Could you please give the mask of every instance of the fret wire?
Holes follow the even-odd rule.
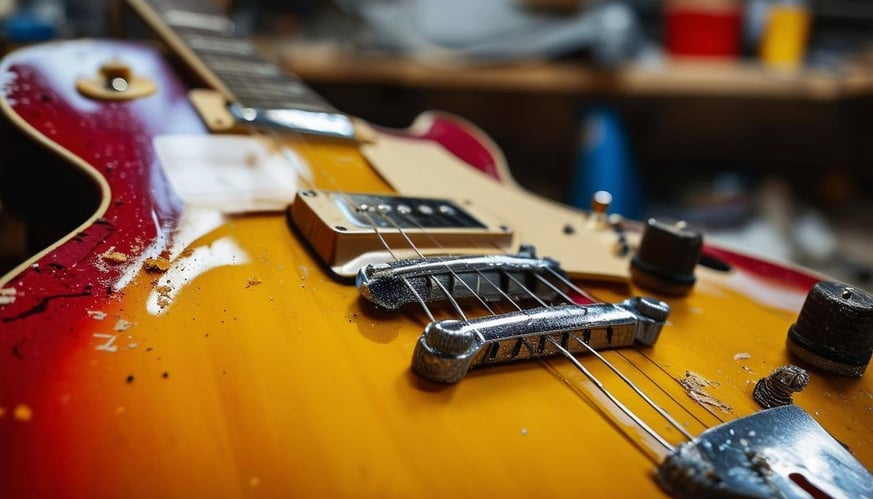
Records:
[[[262,55],[254,44],[234,32],[232,23],[217,6],[207,1],[188,1],[140,0],[144,5],[154,12],[181,43],[220,81],[242,106],[263,109],[287,109],[331,113],[340,113],[297,77],[288,73]],[[252,80],[269,80],[265,88],[259,88]],[[226,21],[219,24],[218,19]],[[171,22],[180,20],[189,22]]]

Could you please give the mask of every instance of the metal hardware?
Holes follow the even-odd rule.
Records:
[[[678,446],[658,468],[658,479],[667,492],[678,497],[761,497],[810,498],[810,490],[823,493],[814,496],[873,498],[873,476],[849,452],[809,415],[795,405],[787,405],[762,411],[709,429],[690,442]]]
[[[421,376],[434,381],[449,383],[460,381],[471,368],[513,361],[534,359],[559,354],[559,350],[547,340],[547,336],[572,353],[587,352],[581,341],[596,349],[630,346],[635,340],[647,345],[654,345],[669,313],[669,306],[665,303],[648,297],[635,297],[616,304],[568,305],[539,308],[473,319],[468,321],[446,320],[430,323],[420,337],[413,354],[412,369]],[[580,339],[571,341],[571,336]]]
[[[516,299],[531,298],[532,294],[548,303],[558,296],[556,289],[562,292],[567,289],[563,273],[557,261],[546,258],[538,258],[531,252],[522,251],[517,255],[493,255],[461,257],[430,257],[368,265],[358,273],[356,284],[363,297],[380,306],[393,310],[409,303],[418,302],[420,297],[425,302],[443,301],[448,298],[441,288],[447,289],[453,298],[458,299],[478,297],[486,301],[496,301],[509,297]]]
[[[349,116],[336,112],[328,112],[318,109],[311,110],[297,109],[262,109],[232,104],[227,107],[233,117],[240,121],[261,127],[288,130],[301,133],[306,133],[350,140],[355,140],[355,125]]]
[[[288,221],[327,265],[340,277],[354,279],[361,269],[371,264],[433,256],[460,255],[503,254],[508,250],[515,236],[513,231],[507,229],[505,220],[498,219],[488,212],[480,210],[474,202],[464,202],[435,198],[345,193],[319,190],[301,190],[287,210]]]

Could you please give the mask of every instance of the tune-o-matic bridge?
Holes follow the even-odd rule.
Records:
[[[516,255],[491,255],[421,258],[369,265],[359,272],[356,284],[363,297],[382,307],[393,310],[409,303],[443,301],[449,299],[477,298],[487,301],[496,301],[509,298],[516,300],[536,297],[547,302],[553,300],[567,289],[567,281],[558,263],[552,259],[536,257],[532,249],[523,250]]]
[[[449,383],[460,381],[471,368],[519,360],[525,360],[554,355],[560,353],[553,341],[572,353],[586,352],[589,347],[596,349],[630,346],[635,340],[646,345],[654,344],[669,313],[669,306],[663,302],[649,297],[635,297],[616,304],[568,305],[539,308],[463,321],[455,320],[443,320],[429,324],[416,345],[412,361],[412,369],[420,375],[434,381]]]
[[[299,192],[288,210],[288,219],[325,263],[339,276],[352,278],[366,265],[405,259],[437,255],[504,254],[513,241],[514,233],[507,224],[488,213],[478,210],[475,202],[372,194],[356,194],[327,191],[306,190]]]

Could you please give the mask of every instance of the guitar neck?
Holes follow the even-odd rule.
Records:
[[[128,2],[182,60],[206,83],[225,98],[234,113],[239,119],[261,125],[285,128],[298,132],[347,138],[354,138],[354,131],[350,118],[336,110],[297,77],[285,71],[262,55],[253,43],[235,32],[234,23],[223,14],[211,0],[128,0]]]

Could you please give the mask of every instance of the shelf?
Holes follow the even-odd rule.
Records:
[[[619,95],[748,97],[823,100],[831,100],[873,93],[873,68],[860,66],[847,69],[840,74],[819,70],[776,70],[751,62],[704,60],[669,60],[654,66],[629,65],[613,69],[595,68],[578,62],[528,62],[510,66],[430,65],[401,57],[359,53],[329,44],[301,43],[271,43],[261,40],[259,44],[268,56],[274,57],[288,71],[311,83],[361,83],[423,88],[589,95]]]

